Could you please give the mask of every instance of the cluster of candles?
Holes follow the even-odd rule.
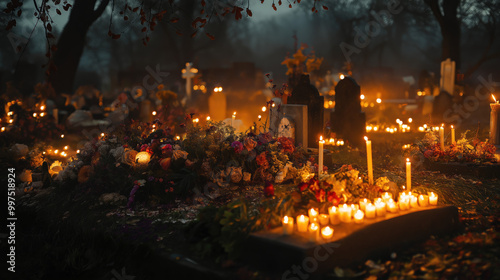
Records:
[[[334,206],[328,208],[328,214],[320,214],[318,210],[314,208],[309,209],[308,216],[304,215],[300,215],[296,217],[297,224],[296,228],[299,233],[305,233],[309,236],[309,240],[313,242],[321,240],[320,237],[326,241],[331,240],[334,232],[333,226],[343,223],[350,223],[363,224],[365,218],[369,219],[373,219],[377,217],[385,217],[387,212],[392,213],[396,213],[399,211],[407,211],[411,208],[416,208],[427,207],[430,205],[437,206],[438,195],[431,191],[426,195],[421,194],[419,195],[408,192],[404,192],[400,193],[397,203],[392,197],[392,193],[384,192],[381,197],[377,198],[372,202],[365,198],[360,200],[358,204],[352,204],[350,205],[344,204],[338,207]],[[284,235],[291,235],[294,231],[294,217],[284,216],[282,220]]]
[[[43,152],[43,155],[49,155],[53,157],[62,157],[64,158],[68,156],[68,154],[69,146],[64,146],[63,149],[53,149],[55,150],[50,149],[46,151]],[[74,151],[78,154],[81,151],[79,150]]]
[[[426,124],[425,124],[417,129],[421,132],[432,131],[439,131],[440,147],[443,151],[445,147],[444,138],[445,128],[443,123],[441,126],[435,126],[433,127]],[[450,126],[451,130],[451,144],[455,145],[456,144],[455,133],[455,129],[453,125]]]
[[[384,131],[383,127],[384,129],[385,127],[385,132],[390,133],[394,133],[399,132],[403,133],[410,132],[411,128],[410,129],[410,125],[406,124],[401,120],[397,118],[396,122],[398,125],[398,127],[394,126],[389,126],[371,125],[367,125],[366,128],[366,132],[373,132]],[[408,118],[408,123],[412,123],[412,118]]]

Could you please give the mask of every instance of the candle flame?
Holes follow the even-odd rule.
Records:
[[[368,137],[366,136],[364,136],[364,140],[367,141],[368,141]]]
[[[441,126],[441,128],[445,129],[444,128],[444,122]]]
[[[322,230],[322,234],[326,236],[328,236],[332,234],[333,232],[332,228],[331,228],[328,226],[324,227]]]
[[[451,125],[451,129],[455,128],[453,127],[455,126]]]
[[[410,159],[408,158],[405,160],[408,162],[410,162]]]
[[[498,102],[493,94],[491,95],[493,99],[495,102],[495,103]]]
[[[300,215],[299,217],[299,221],[301,222],[305,222],[305,216],[304,215]]]
[[[318,225],[315,223],[311,223],[310,226],[310,230],[313,230],[314,231],[318,229]]]
[[[284,216],[283,222],[286,223],[288,223],[289,218],[287,217],[289,216]]]
[[[320,136],[320,141],[324,140],[323,139],[323,136]]]

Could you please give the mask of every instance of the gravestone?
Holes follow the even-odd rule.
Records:
[[[290,137],[294,139],[295,145],[304,147],[308,147],[308,111],[306,105],[288,104],[282,104],[280,107],[280,117],[279,121],[273,123],[274,127],[270,125],[269,131],[277,131],[277,135],[273,135],[278,137],[283,136]],[[291,124],[293,128],[292,131],[286,132],[285,130],[289,128],[288,124]]]
[[[146,99],[140,103],[140,114],[139,118],[141,122],[151,122],[152,118],[152,105],[150,100]]]
[[[308,129],[308,147],[318,148],[319,137],[324,134],[324,97],[320,96],[319,92],[310,82],[309,75],[304,74],[300,77],[299,81],[292,91],[292,95],[288,99],[288,104],[294,104],[307,105],[308,115],[307,125]]]
[[[269,128],[270,132],[273,137],[277,137],[278,135],[279,126],[280,122],[284,115],[283,114],[282,102],[281,98],[277,97],[276,97],[272,99],[273,102],[269,109],[269,124],[270,124]]]
[[[439,95],[435,97],[432,106],[432,120],[434,124],[437,124],[444,123],[444,115],[447,111],[452,109],[453,102],[453,98],[452,95],[445,91],[441,91]]]
[[[366,131],[366,118],[365,113],[361,111],[360,87],[352,77],[346,77],[340,81],[335,88],[335,109],[331,116],[330,124],[332,131],[336,133],[337,137],[347,140],[351,145],[360,146],[363,142],[363,138]]]
[[[227,100],[226,96],[224,92],[213,92],[211,96],[210,96],[208,100],[209,106],[209,115],[213,121],[221,121],[225,119],[226,119],[227,101]]]
[[[448,59],[442,62],[441,65],[441,70],[440,89],[441,91],[445,91],[449,93],[449,94],[453,94],[454,90],[455,74],[455,61],[451,61],[450,57]]]

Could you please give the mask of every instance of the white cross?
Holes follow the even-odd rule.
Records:
[[[186,79],[186,90],[187,100],[190,100],[191,98],[192,87],[191,84],[191,79],[194,78],[196,73],[198,73],[198,69],[194,68],[192,68],[193,63],[192,62],[188,62],[187,64],[186,62],[186,68],[184,69],[182,69],[182,78]]]

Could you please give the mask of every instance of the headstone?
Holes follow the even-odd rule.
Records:
[[[196,73],[198,73],[198,69],[192,67],[193,65],[193,63],[192,62],[188,62],[187,64],[186,62],[186,68],[184,69],[182,69],[182,78],[186,79],[186,97],[188,101],[191,99],[192,86],[191,79],[195,77]]]
[[[288,104],[294,104],[307,105],[308,114],[308,120],[307,124],[308,130],[308,143],[309,147],[318,147],[319,138],[324,132],[324,97],[320,96],[319,92],[310,82],[309,75],[303,74],[294,88],[291,95],[288,99]]]
[[[439,124],[444,122],[444,115],[447,111],[452,109],[453,102],[453,98],[452,95],[445,91],[442,91],[439,95],[435,97],[432,106],[432,120],[434,124]]]
[[[273,137],[277,137],[278,135],[279,126],[280,122],[284,115],[283,113],[282,102],[281,98],[276,97],[272,99],[272,105],[270,106],[269,113],[269,122],[270,126],[269,127],[270,132]]]
[[[139,118],[141,122],[151,122],[152,120],[152,105],[150,100],[148,99],[146,99],[140,103],[140,114]]]
[[[208,100],[209,106],[209,115],[213,121],[221,121],[225,119],[226,119],[227,98],[224,92],[213,92],[211,96],[210,96]]]
[[[360,87],[352,77],[346,77],[340,81],[335,88],[335,111],[332,113],[330,122],[332,131],[336,133],[338,137],[348,141],[351,145],[360,146],[363,142],[363,138],[366,131],[366,118],[365,113],[361,111]]]
[[[449,93],[449,94],[453,94],[454,90],[455,76],[455,61],[451,61],[450,57],[448,59],[442,62],[441,65],[441,70],[440,89],[441,91],[445,91]]]
[[[295,131],[294,135],[295,145],[304,147],[308,147],[308,111],[306,105],[287,104],[282,106],[284,116],[291,120],[293,122]]]

